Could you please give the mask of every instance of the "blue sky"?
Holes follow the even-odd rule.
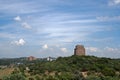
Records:
[[[43,57],[54,56],[52,57],[64,56],[68,56],[73,55],[73,52],[75,45],[80,44],[84,45],[86,49],[86,54],[88,55],[92,55],[101,57],[120,58],[120,36],[119,38],[120,32],[120,0],[28,0],[0,0],[0,58],[7,57],[19,57],[28,56]]]

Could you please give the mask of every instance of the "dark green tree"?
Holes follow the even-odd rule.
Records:
[[[3,77],[3,80],[26,80],[24,76],[20,74],[11,74],[11,75]]]

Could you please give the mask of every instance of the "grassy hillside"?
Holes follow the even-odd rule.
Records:
[[[21,72],[24,72],[25,67],[29,67],[30,70],[27,72],[31,75],[29,76],[35,75],[33,76],[37,75],[37,77],[42,78],[48,78],[49,80],[49,76],[51,78],[55,78],[55,80],[57,79],[58,80],[72,80],[70,79],[75,80],[79,80],[79,78],[86,80],[91,80],[91,78],[94,78],[100,80],[103,78],[107,78],[103,80],[110,79],[115,78],[113,79],[119,80],[120,78],[120,59],[101,58],[96,57],[92,56],[72,56],[70,57],[59,57],[57,60],[49,62],[37,62],[33,64],[26,64],[26,66],[25,65],[22,65],[18,68],[20,68]]]
[[[120,80],[120,59],[101,58],[96,57],[92,56],[71,56],[69,57],[60,57],[56,59],[58,60],[52,61],[34,61],[19,65],[18,68],[19,68],[18,71],[13,71],[12,77],[19,76],[22,78],[26,78],[28,80]],[[13,75],[14,74],[16,74],[19,73],[21,73],[17,75]]]
[[[0,69],[0,79],[1,79],[5,76],[10,75],[14,70],[14,68],[8,68],[4,69]]]

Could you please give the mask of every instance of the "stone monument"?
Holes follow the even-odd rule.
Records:
[[[83,45],[76,45],[75,49],[74,50],[74,55],[83,56],[85,56],[85,49]]]
[[[38,59],[33,56],[29,56],[27,59],[30,61],[37,60],[35,59]]]

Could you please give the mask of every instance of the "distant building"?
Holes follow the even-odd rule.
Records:
[[[85,54],[85,49],[83,45],[76,45],[75,49],[74,50],[74,55],[84,56]]]
[[[52,57],[47,57],[47,61],[52,61],[57,59]]]
[[[32,57],[34,56],[29,56],[27,59],[30,61],[36,60],[38,58]]]

